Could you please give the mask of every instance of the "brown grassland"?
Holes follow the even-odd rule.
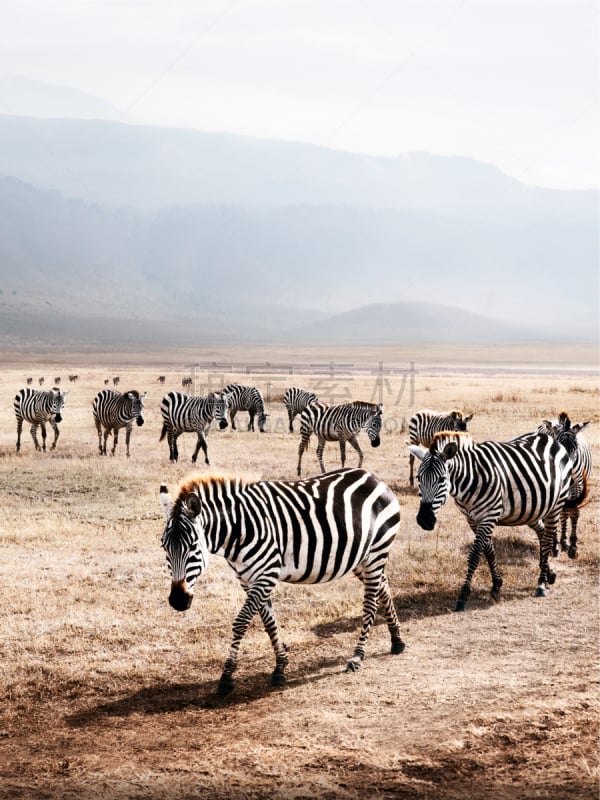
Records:
[[[494,541],[505,582],[499,604],[489,600],[490,576],[484,562],[477,571],[467,613],[451,612],[464,576],[471,534],[452,500],[442,510],[435,530],[427,534],[416,525],[417,492],[408,488],[407,434],[401,423],[415,408],[461,408],[474,414],[471,430],[475,439],[507,439],[566,409],[574,421],[593,420],[586,436],[600,465],[597,353],[593,348],[504,348],[359,351],[215,349],[207,353],[45,353],[39,348],[5,358],[0,376],[0,466],[2,482],[0,533],[0,797],[56,800],[204,798],[329,798],[569,799],[598,797],[598,663],[599,469],[592,480],[590,503],[581,511],[578,560],[570,562],[563,553],[553,562],[558,578],[545,599],[533,597],[537,576],[537,539],[527,528],[497,529]],[[342,673],[359,635],[361,585],[353,578],[319,586],[278,586],[273,600],[290,654],[287,685],[277,690],[268,685],[274,657],[259,620],[254,620],[242,646],[234,693],[221,699],[214,693],[242,593],[223,559],[214,556],[189,611],[180,615],[168,606],[169,577],[159,541],[164,523],[157,493],[162,479],[173,489],[192,471],[193,434],[180,437],[180,464],[169,465],[166,441],[159,444],[161,398],[168,389],[179,389],[185,363],[201,359],[316,363],[330,361],[406,366],[415,360],[414,394],[400,373],[377,386],[377,376],[359,372],[327,378],[310,375],[225,374],[223,379],[255,384],[268,394],[269,430],[263,434],[245,431],[246,413],[238,414],[238,431],[212,429],[208,442],[213,471],[294,480],[299,436],[287,432],[287,417],[280,399],[287,385],[303,385],[326,399],[383,399],[385,428],[381,448],[371,449],[363,433],[364,464],[392,487],[401,502],[402,523],[387,569],[407,648],[402,655],[390,656],[388,631],[380,618],[372,631],[362,672]],[[56,451],[36,453],[26,426],[21,453],[15,454],[16,429],[11,400],[29,376],[45,375],[47,388],[59,374],[69,393]],[[130,460],[126,458],[123,431],[114,457],[99,457],[91,410],[93,396],[116,373],[122,389],[148,390],[146,425],[133,429]],[[314,441],[304,457],[304,475],[318,472]],[[326,468],[340,466],[337,444],[325,447]],[[197,389],[202,394],[210,377],[202,372]],[[77,383],[67,382],[69,372],[80,374]],[[349,449],[348,465],[356,465],[356,454]],[[213,389],[223,377],[210,375]]]

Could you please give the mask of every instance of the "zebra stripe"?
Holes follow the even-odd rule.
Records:
[[[232,429],[236,431],[235,420],[235,416],[238,411],[248,411],[249,417],[248,430],[254,431],[254,419],[256,415],[260,433],[264,431],[267,418],[264,407],[264,401],[261,393],[256,387],[237,384],[229,384],[220,391],[225,396],[229,410]]]
[[[143,414],[144,408],[144,403],[147,393],[140,395],[138,391],[133,390],[122,394],[116,390],[104,389],[97,394],[93,402],[93,415],[98,434],[100,455],[107,455],[107,440],[112,431],[114,437],[111,455],[114,455],[118,441],[119,428],[126,427],[126,455],[130,457],[130,438],[134,419],[139,427],[144,424]]]
[[[46,450],[46,423],[50,424],[54,432],[54,439],[49,449],[54,450],[60,433],[57,423],[62,422],[62,413],[67,392],[61,392],[58,387],[54,387],[51,391],[35,390],[31,388],[22,388],[14,398],[14,410],[17,422],[17,435],[16,452],[20,452],[22,427],[24,420],[32,426],[30,430],[36,451]],[[37,427],[41,427],[42,442],[41,448],[37,438]]]
[[[497,566],[492,536],[495,525],[505,526],[528,525],[538,533],[540,545],[540,571],[536,595],[545,596],[546,583],[553,584],[556,576],[550,569],[548,563],[561,511],[567,500],[571,482],[571,461],[564,447],[547,435],[538,435],[518,441],[473,443],[469,435],[464,433],[442,433],[435,437],[429,450],[411,445],[411,451],[422,460],[417,476],[421,501],[416,522],[427,531],[435,527],[437,513],[450,495],[454,496],[458,508],[466,516],[475,538],[469,554],[466,579],[458,598],[455,610],[464,610],[470,591],[472,577],[478,565],[482,552],[486,557],[492,576],[492,599],[499,600],[502,578]]]
[[[161,413],[163,420],[163,426],[159,441],[167,437],[171,462],[176,463],[178,459],[177,439],[181,433],[194,432],[198,435],[196,446],[191,460],[195,464],[200,447],[203,451],[205,456],[205,463],[209,465],[206,436],[213,420],[218,420],[220,429],[226,428],[228,424],[226,418],[227,407],[223,394],[211,393],[205,397],[190,396],[182,393],[171,391],[163,399],[161,405]]]
[[[464,417],[461,411],[456,410],[445,412],[441,412],[424,409],[415,413],[409,421],[409,445],[420,445],[426,448],[430,447],[436,434],[445,431],[466,431],[468,422],[472,419],[472,414]],[[409,480],[410,486],[414,487],[414,463],[415,457],[411,451],[409,458],[410,473]]]
[[[259,614],[274,649],[276,664],[271,683],[280,686],[285,680],[284,670],[288,662],[287,648],[280,637],[271,597],[278,580],[293,583],[319,583],[338,579],[350,573],[355,574],[364,585],[362,626],[353,656],[347,663],[346,672],[360,668],[378,605],[382,607],[392,641],[391,653],[399,653],[404,649],[397,616],[384,570],[389,552],[400,524],[400,508],[394,493],[371,473],[356,469],[348,469],[297,482],[270,481],[246,482],[238,478],[194,477],[180,487],[175,502],[171,502],[165,486],[161,487],[161,503],[168,519],[161,539],[171,576],[170,606],[182,612],[191,606],[196,581],[205,570],[209,552],[222,555],[236,574],[246,594],[246,599],[233,624],[233,637],[218,688],[220,695],[231,691],[241,641],[253,617]]]
[[[283,402],[287,409],[289,420],[289,432],[293,433],[293,419],[304,410],[308,405],[318,401],[317,396],[312,392],[296,387],[289,387],[284,394]]]
[[[313,433],[318,437],[317,456],[321,471],[324,472],[323,453],[326,441],[339,441],[342,469],[345,464],[347,441],[359,454],[358,468],[362,467],[363,453],[358,443],[357,436],[361,429],[365,429],[373,447],[379,447],[382,422],[383,405],[357,401],[350,403],[330,406],[319,401],[306,407],[301,414],[301,441],[299,445],[297,475],[301,476],[301,467],[302,455],[308,447],[310,437]]]

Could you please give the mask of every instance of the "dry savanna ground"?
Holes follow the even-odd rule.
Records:
[[[359,583],[351,578],[324,586],[278,586],[274,600],[290,656],[287,685],[278,690],[268,686],[273,660],[268,638],[255,620],[242,646],[235,691],[224,699],[214,694],[242,593],[225,563],[214,556],[189,611],[180,615],[167,605],[169,578],[159,542],[163,521],[157,494],[162,479],[173,489],[190,473],[194,436],[182,436],[180,464],[169,465],[167,443],[159,443],[161,398],[168,389],[178,389],[189,355],[153,356],[73,354],[24,355],[5,365],[0,377],[0,467],[2,478],[2,512],[0,522],[0,796],[8,798],[67,800],[150,798],[454,798],[458,800],[598,797],[598,468],[592,486],[592,500],[581,514],[579,558],[572,562],[562,555],[554,562],[558,580],[545,599],[533,597],[537,576],[537,539],[527,528],[499,529],[494,540],[505,579],[500,603],[490,602],[488,567],[479,565],[467,613],[451,612],[464,575],[471,535],[452,501],[442,510],[435,530],[427,534],[416,525],[417,494],[408,488],[408,461],[402,420],[415,408],[461,408],[475,414],[471,427],[475,439],[503,439],[526,431],[565,408],[575,420],[592,419],[587,437],[600,464],[598,375],[580,367],[595,363],[596,355],[505,348],[491,353],[454,351],[434,365],[426,349],[417,356],[414,393],[398,374],[377,385],[376,376],[356,373],[324,382],[323,376],[225,375],[269,390],[269,430],[263,434],[246,432],[242,413],[238,432],[212,430],[208,441],[213,471],[269,478],[294,479],[299,436],[289,433],[280,397],[286,385],[303,384],[327,399],[384,399],[386,426],[381,448],[371,450],[363,433],[364,464],[392,486],[402,506],[401,530],[390,556],[388,573],[407,648],[401,655],[390,656],[387,628],[380,620],[372,631],[362,672],[342,673],[358,634],[361,599]],[[59,374],[70,391],[56,451],[36,454],[27,430],[18,456],[12,399],[27,377],[44,374],[47,386]],[[93,395],[116,373],[122,389],[148,390],[146,425],[133,431],[130,460],[125,457],[123,436],[114,457],[99,457],[91,413]],[[378,364],[381,353],[335,353],[338,360]],[[317,472],[314,443],[304,459],[304,475]],[[385,351],[385,364],[409,365],[405,354]],[[306,351],[295,356],[305,362],[324,362],[324,352]],[[337,445],[326,446],[326,467],[338,466]],[[197,389],[219,381],[219,376],[203,374]],[[68,372],[79,373],[79,381],[68,385]]]

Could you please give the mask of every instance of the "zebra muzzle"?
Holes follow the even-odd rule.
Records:
[[[193,594],[187,589],[187,584],[184,580],[183,582],[173,583],[171,587],[171,591],[168,599],[171,607],[178,611],[183,611],[188,610],[191,605],[193,598]]]
[[[428,503],[421,503],[417,517],[417,522],[421,528],[428,531],[433,530],[436,523],[436,516],[432,509],[432,505]]]
[[[374,447],[375,448],[380,446],[381,441],[379,436],[376,436],[371,442],[372,447]]]
[[[144,424],[144,420],[142,416],[138,416],[136,419],[136,423],[138,426],[142,426]]]
[[[57,423],[63,422],[62,421],[62,416],[59,412],[58,414],[56,414],[54,418]]]
[[[222,419],[219,423],[219,427],[222,431],[223,430],[228,427],[228,423],[226,420]]]

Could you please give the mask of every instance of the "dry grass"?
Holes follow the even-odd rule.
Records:
[[[557,560],[557,584],[544,601],[532,598],[537,576],[535,536],[522,528],[497,532],[496,546],[505,581],[502,601],[493,607],[488,600],[489,574],[482,564],[476,575],[468,613],[450,614],[463,579],[470,536],[465,520],[450,503],[431,534],[416,526],[417,496],[409,490],[405,422],[411,407],[460,408],[476,414],[470,427],[476,439],[505,438],[533,429],[539,421],[567,408],[575,420],[593,419],[588,438],[598,465],[598,385],[596,376],[525,372],[508,377],[497,371],[504,361],[515,362],[524,353],[502,351],[502,359],[477,372],[424,370],[417,374],[413,399],[396,375],[382,386],[387,432],[377,451],[362,437],[366,465],[394,488],[404,509],[401,530],[387,569],[408,647],[403,655],[391,658],[385,624],[374,627],[362,674],[340,674],[358,633],[361,596],[358,582],[349,579],[326,586],[278,587],[274,601],[290,652],[289,683],[281,692],[268,688],[273,655],[263,630],[254,622],[243,644],[235,693],[226,700],[215,700],[214,691],[242,593],[225,563],[214,557],[189,614],[176,614],[167,606],[168,576],[159,544],[162,522],[156,491],[163,479],[173,488],[190,472],[195,436],[181,437],[180,465],[169,465],[167,444],[159,442],[161,396],[179,385],[183,369],[146,362],[141,367],[84,367],[80,356],[50,365],[10,365],[0,376],[0,467],[4,491],[0,529],[0,701],[0,787],[9,798],[222,798],[395,797],[418,798],[577,798],[597,795],[598,563],[598,479],[594,477],[592,501],[581,514],[579,561]],[[239,432],[213,430],[208,440],[212,469],[257,477],[294,478],[299,436],[287,433],[287,412],[278,399],[288,384],[369,401],[376,389],[373,376],[358,375],[327,383],[315,376],[228,376],[269,390],[269,433],[247,433],[243,413]],[[18,457],[12,401],[26,374],[79,375],[81,380],[71,386],[56,452],[35,454],[28,432]],[[120,389],[149,390],[145,426],[133,430],[130,460],[121,440],[114,458],[99,458],[91,411],[93,396],[114,373],[121,375]],[[302,460],[305,474],[316,471],[315,443]],[[337,445],[325,447],[326,467],[339,465]],[[306,351],[297,360],[321,361],[319,352]],[[167,375],[165,386],[155,383],[158,373]]]

